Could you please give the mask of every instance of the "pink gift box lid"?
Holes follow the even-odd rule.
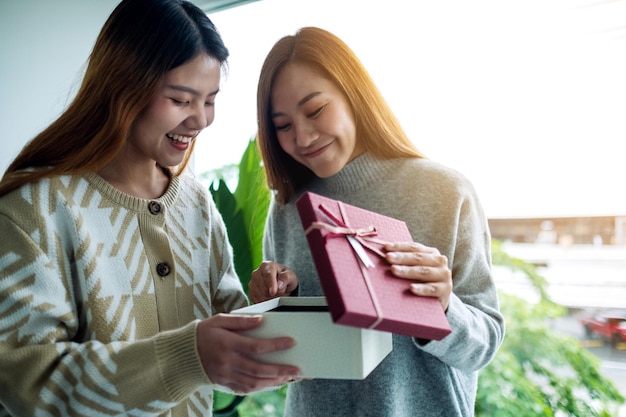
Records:
[[[388,262],[382,257],[381,242],[386,241],[392,242],[413,241],[405,222],[313,193],[307,191],[296,203],[320,281],[334,323],[363,328],[368,328],[432,340],[440,340],[451,332],[446,316],[438,300],[434,298],[417,296],[409,292],[410,281],[393,276]],[[356,244],[361,249],[355,249],[341,228],[343,226],[364,236],[358,237],[365,246]],[[363,259],[358,254],[359,250],[367,253]],[[363,266],[371,262],[370,267]]]

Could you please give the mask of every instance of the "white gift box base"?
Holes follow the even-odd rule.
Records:
[[[302,378],[353,379],[364,379],[392,351],[392,337],[391,333],[340,325],[332,322],[325,297],[281,297],[232,311],[231,314],[263,314],[263,321],[259,327],[245,333],[260,338],[268,338],[288,336],[296,339],[296,345],[290,349],[259,355],[258,359],[266,362],[288,364],[300,367]]]

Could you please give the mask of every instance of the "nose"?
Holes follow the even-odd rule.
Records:
[[[318,132],[317,132],[312,123],[304,122],[294,124],[296,137],[296,144],[300,147],[309,147],[319,136]]]
[[[200,104],[194,107],[192,113],[188,119],[187,127],[200,131],[207,127],[212,123],[214,114],[212,106],[205,106],[204,104]]]

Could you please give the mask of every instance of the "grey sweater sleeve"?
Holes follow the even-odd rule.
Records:
[[[487,365],[495,355],[504,338],[504,320],[499,310],[499,304],[491,267],[491,240],[485,216],[473,186],[459,174],[453,172],[444,178],[439,189],[440,199],[445,202],[433,216],[433,220],[438,224],[439,233],[432,244],[448,257],[453,279],[453,290],[447,315],[453,332],[441,341],[417,345],[451,366],[468,371],[477,370]]]

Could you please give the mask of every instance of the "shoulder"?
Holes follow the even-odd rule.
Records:
[[[397,173],[404,181],[420,188],[428,188],[447,193],[451,192],[465,194],[469,193],[474,194],[474,187],[470,180],[461,172],[456,169],[432,160],[417,158],[403,159],[397,165],[398,169]]]
[[[64,175],[48,178],[44,178],[35,182],[26,184],[0,198],[0,210],[4,211],[12,208],[17,208],[36,205],[45,208],[62,201],[70,205],[77,195],[85,194],[90,187],[90,183],[85,177],[78,175]]]
[[[185,172],[175,177],[178,182],[181,189],[187,190],[198,193],[202,193],[206,194],[208,191],[208,187],[206,187],[194,176],[190,172]]]
[[[453,224],[450,219],[462,216],[483,216],[481,202],[474,186],[464,174],[457,170],[435,161],[424,159],[408,159],[399,161],[393,179],[388,180],[388,186],[378,192],[380,199],[387,201],[386,203],[381,202],[400,217],[404,217],[419,224],[423,223],[427,219],[431,219],[440,225],[445,223]]]
[[[94,206],[87,201],[95,194],[93,188],[85,177],[76,175],[65,175],[56,177],[42,179],[35,182],[26,184],[0,198],[0,215],[6,223],[22,229],[28,233],[50,228],[60,231],[75,220],[75,211],[80,210],[84,212]]]
[[[204,206],[209,205],[209,206],[213,205],[213,201],[209,193],[208,187],[201,183],[196,177],[189,173],[183,173],[175,177],[174,181],[177,193],[182,201],[185,203],[198,204]]]
[[[433,160],[418,158],[413,158],[405,160],[410,169],[414,169],[422,175],[426,175],[433,178],[441,178],[439,179],[459,182],[466,182],[468,181],[464,174],[456,169]]]

